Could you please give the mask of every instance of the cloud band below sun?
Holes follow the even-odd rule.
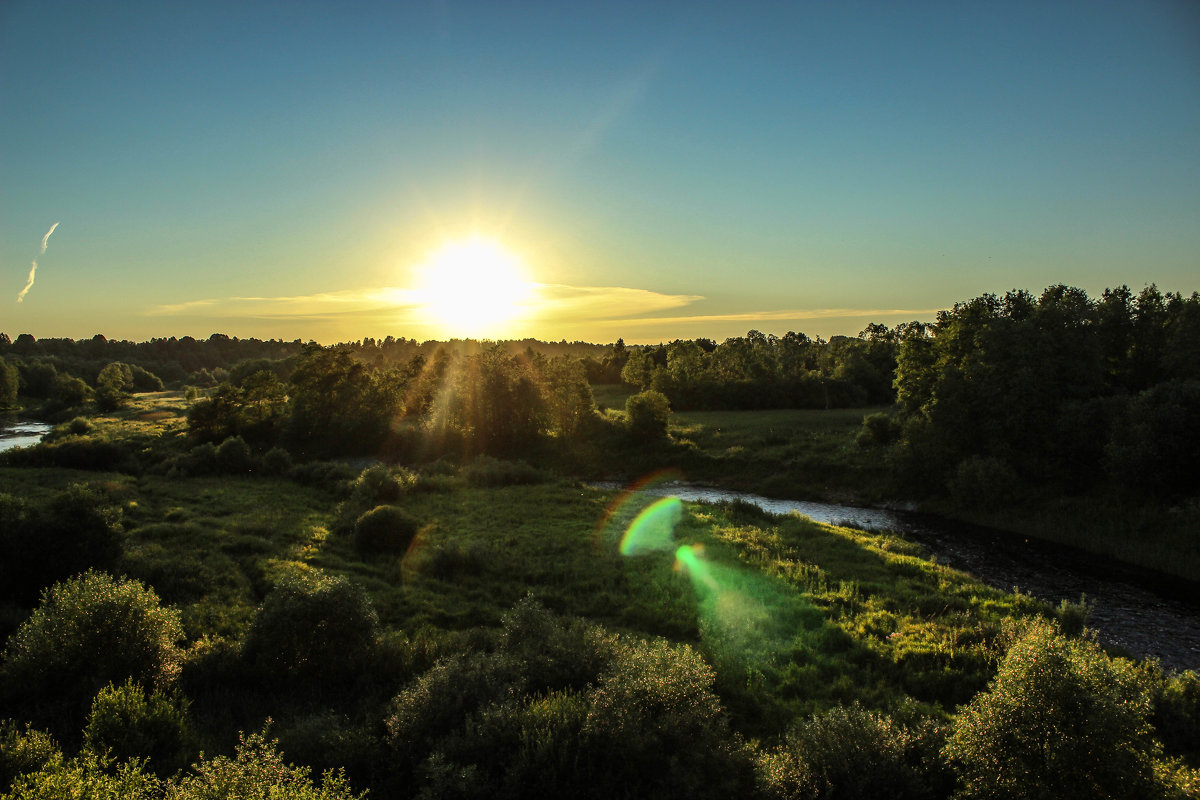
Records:
[[[671,294],[626,287],[601,287],[538,283],[522,310],[514,316],[506,331],[495,333],[491,338],[521,337],[529,335],[559,337],[559,327],[569,336],[583,327],[600,331],[664,326],[664,330],[686,327],[735,323],[755,324],[845,319],[930,319],[939,309],[796,308],[722,313],[686,314],[686,308],[707,299],[700,295]],[[214,321],[257,320],[340,323],[348,328],[356,323],[387,326],[400,335],[425,335],[428,320],[422,316],[423,302],[419,289],[384,287],[360,290],[345,290],[297,296],[247,296],[196,300],[156,306],[146,311],[146,315],[204,319]]]

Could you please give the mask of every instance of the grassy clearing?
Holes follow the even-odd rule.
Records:
[[[127,539],[122,571],[153,586],[163,600],[180,608],[189,641],[241,640],[263,596],[287,572],[315,568],[346,576],[367,590],[385,629],[408,638],[498,627],[501,617],[529,592],[555,613],[587,619],[614,630],[696,644],[718,670],[718,686],[740,727],[753,735],[777,736],[796,716],[854,699],[881,708],[911,697],[947,712],[983,687],[994,666],[993,640],[1005,616],[1043,613],[1045,609],[1027,598],[996,592],[921,556],[918,546],[890,535],[823,526],[799,517],[772,517],[741,506],[685,505],[671,547],[628,557],[619,553],[619,537],[650,498],[631,497],[612,514],[616,495],[565,482],[481,488],[443,482],[441,491],[410,490],[397,502],[421,527],[406,554],[364,556],[355,550],[351,536],[329,534],[341,495],[268,478],[175,478],[7,469],[0,474],[12,489],[35,496],[78,481],[103,489],[122,507]]]
[[[752,490],[771,496],[800,499],[819,498],[847,502],[877,502],[887,498],[888,473],[878,450],[858,446],[854,441],[864,415],[876,409],[791,410],[692,412],[673,414],[670,431],[682,455],[680,465],[692,479],[719,482],[738,489]]]

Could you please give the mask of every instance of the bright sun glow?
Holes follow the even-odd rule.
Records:
[[[432,254],[422,267],[418,294],[422,308],[430,323],[440,328],[445,335],[473,337],[507,335],[509,324],[522,314],[533,297],[535,286],[529,281],[522,261],[493,240],[480,236],[448,243]]]

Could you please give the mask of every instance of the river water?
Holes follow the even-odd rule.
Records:
[[[8,420],[0,418],[0,452],[37,443],[41,440],[42,436],[53,427],[46,423],[26,420]]]
[[[894,530],[921,544],[936,561],[969,573],[990,586],[1007,591],[1015,588],[1057,606],[1061,600],[1078,601],[1083,593],[1095,606],[1088,623],[1103,643],[1122,648],[1136,656],[1158,658],[1165,667],[1176,669],[1200,669],[1200,586],[1072,548],[912,512],[821,503],[773,499],[751,494],[670,482],[643,489],[650,495],[673,496],[685,501],[716,503],[742,499],[774,514],[799,513],[819,522],[848,524],[856,527]],[[596,488],[621,489],[622,485],[605,482]]]

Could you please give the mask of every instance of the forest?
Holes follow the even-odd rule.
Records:
[[[768,798],[1176,798],[1200,796],[1200,677],[1099,644],[1085,598],[1053,607],[1019,591],[1001,592],[935,559],[901,534],[769,514],[745,502],[686,503],[637,491],[663,473],[770,496],[867,504],[909,503],[941,516],[1081,548],[1197,584],[1200,568],[1200,297],[1149,287],[1088,293],[1069,286],[978,296],[922,321],[824,340],[793,332],[636,345],[575,342],[373,339],[338,344],[212,337],[124,341],[0,336],[0,410],[51,425],[42,443],[0,454],[0,797],[198,798],[741,797]]]

